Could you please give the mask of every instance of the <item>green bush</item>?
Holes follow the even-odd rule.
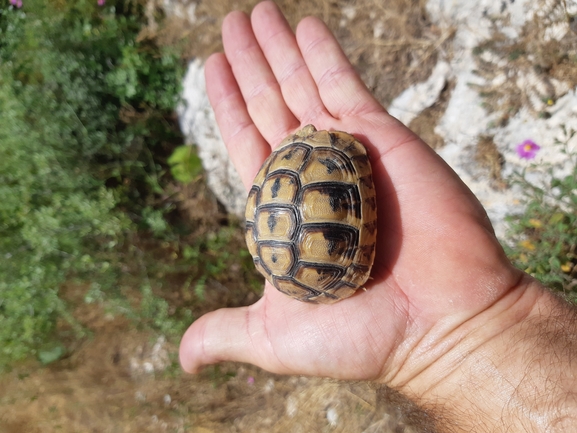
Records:
[[[553,167],[539,167],[548,174],[549,181],[547,185],[539,186],[528,181],[525,173],[518,173],[515,180],[523,189],[526,195],[525,210],[522,214],[510,216],[508,220],[510,229],[508,237],[511,243],[506,249],[508,254],[517,266],[535,277],[548,286],[563,292],[570,298],[577,300],[577,154],[568,152],[566,143],[575,135],[574,131],[566,132],[567,140],[563,143],[558,143],[565,155],[570,169],[568,174],[561,176],[557,175]]]
[[[1,0],[0,9],[0,369],[13,361],[38,352],[52,335],[58,318],[72,320],[65,304],[59,296],[60,285],[73,274],[96,283],[109,280],[116,267],[104,254],[122,243],[123,233],[137,223],[145,227],[152,222],[156,231],[163,226],[152,216],[157,211],[162,180],[168,171],[162,164],[179,138],[171,124],[172,110],[177,100],[182,69],[178,56],[148,40],[139,41],[137,37],[145,18],[139,4],[121,1],[101,7],[91,1],[56,2],[44,0],[26,0],[20,10]]]

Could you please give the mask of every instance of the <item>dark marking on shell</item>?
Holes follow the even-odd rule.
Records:
[[[341,168],[338,163],[334,160],[329,158],[319,158],[318,161],[327,168],[327,174],[331,174],[336,170],[340,169]]]
[[[356,218],[360,218],[360,203],[358,197],[358,191],[356,186],[347,186],[336,184],[329,184],[318,188],[319,192],[329,196],[329,203],[333,212],[340,212],[341,210],[352,211]],[[353,197],[350,196],[352,192]]]
[[[331,147],[339,149],[342,149],[347,142],[348,144],[348,140],[344,140],[338,136],[339,135],[333,133],[329,133]]]
[[[377,230],[377,224],[376,220],[371,222],[366,223],[363,225],[371,235],[372,234]]]
[[[275,213],[271,213],[268,218],[267,220],[267,224],[269,229],[271,233],[273,232],[275,227],[276,227],[277,221]]]
[[[282,159],[285,160],[291,160],[293,156],[296,151],[296,149],[291,149],[289,152],[284,155],[283,155]]]
[[[356,147],[354,143],[351,143],[342,150],[345,152],[353,152],[351,151],[356,150]]]
[[[369,175],[361,177],[360,176],[359,180],[363,185],[370,189],[373,189],[373,180],[372,175]]]
[[[334,194],[334,193],[330,195],[329,201],[331,208],[333,212],[337,212],[341,210],[342,209],[348,209],[349,206],[346,200],[347,198],[348,197],[338,194]]]
[[[373,243],[373,244],[361,246],[361,250],[363,254],[367,259],[370,258],[375,248],[375,243]]]
[[[280,178],[276,177],[275,181],[271,187],[271,194],[273,198],[276,198],[281,187]]]
[[[337,249],[338,243],[333,240],[328,240],[327,251],[330,256],[332,256],[335,252]]]
[[[363,154],[359,154],[361,155],[355,155],[352,159],[358,162],[363,165],[369,165],[370,163],[368,156]]]
[[[376,199],[376,197],[367,197],[364,202],[368,205],[371,206],[372,209],[375,210],[377,206]]]
[[[323,232],[324,239],[327,241],[327,251],[330,256],[335,254],[340,255],[345,254],[350,247],[345,250],[342,246],[344,238],[342,233],[329,230]]]

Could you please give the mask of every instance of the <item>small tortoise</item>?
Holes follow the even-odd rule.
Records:
[[[314,126],[309,125],[286,138],[264,163],[257,175],[248,196],[246,211],[246,242],[258,271],[280,291],[298,300],[316,303],[333,303],[350,296],[364,284],[369,277],[375,254],[377,224],[376,199],[369,158],[363,145],[352,136],[343,132],[317,131]]]

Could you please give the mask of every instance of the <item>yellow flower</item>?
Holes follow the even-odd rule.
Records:
[[[530,219],[528,222],[531,227],[536,228],[541,228],[543,224],[542,223],[540,220],[536,219]]]
[[[525,253],[521,253],[519,256],[519,259],[521,263],[526,264],[528,262],[528,258],[526,254]]]
[[[530,251],[534,251],[536,248],[535,244],[533,243],[529,240],[524,240],[519,243],[519,246],[525,249]]]
[[[572,266],[571,262],[568,262],[562,265],[561,266],[561,270],[566,273],[567,273],[571,272],[572,268]]]

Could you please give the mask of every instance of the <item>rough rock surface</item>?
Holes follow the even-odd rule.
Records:
[[[204,66],[200,60],[194,60],[189,65],[184,80],[183,87],[182,102],[177,110],[182,131],[186,137],[187,144],[196,145],[204,167],[206,171],[208,184],[219,200],[226,208],[230,212],[239,216],[243,216],[247,193],[241,181],[239,176],[231,162],[217,126],[214,114],[207,97],[204,76]]]

